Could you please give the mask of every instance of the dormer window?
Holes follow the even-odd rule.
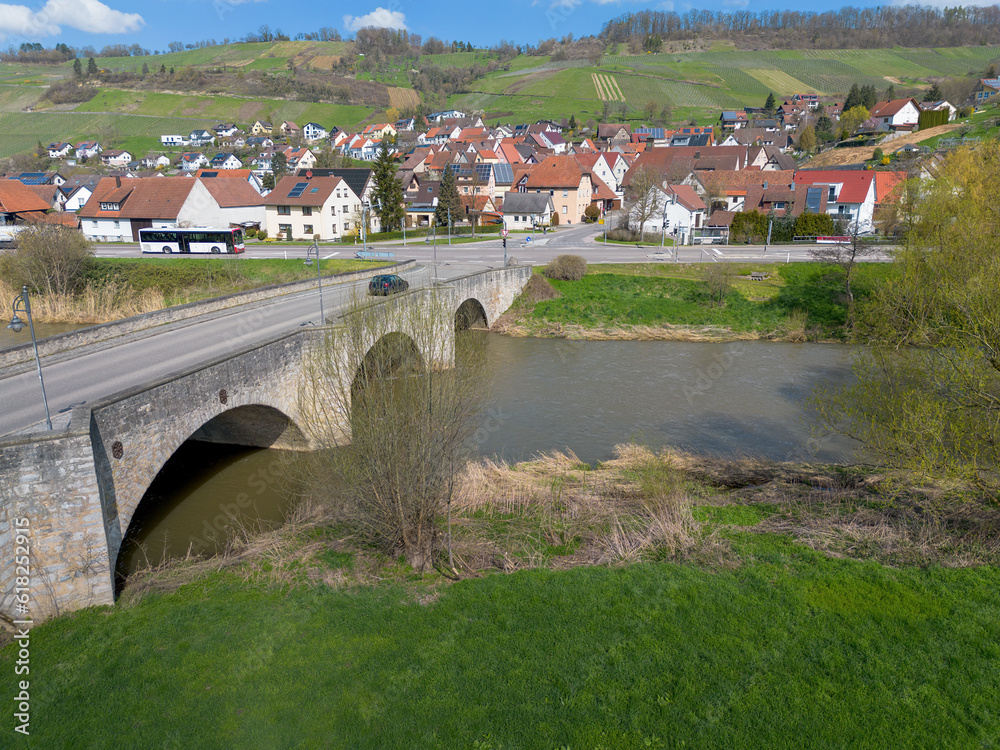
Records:
[[[100,202],[100,209],[103,211],[116,211],[120,210],[120,203],[104,202]]]

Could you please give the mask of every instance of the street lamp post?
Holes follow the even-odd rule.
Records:
[[[370,209],[370,205],[368,201],[362,201],[362,227],[361,227],[363,242],[363,251],[367,253],[367,213]]]
[[[315,251],[316,258],[317,276],[321,316],[320,321],[320,325],[325,324],[325,317],[321,279],[320,262],[320,254],[318,241],[314,240],[313,245],[307,249],[307,256],[304,265],[309,266],[313,265],[310,256],[311,252]]]
[[[33,327],[28,289],[26,285],[22,288],[22,294],[15,298],[13,302],[13,317],[7,327],[15,333],[19,333],[23,328],[23,321],[19,318],[18,313],[23,312],[27,318],[32,341],[37,370],[41,389],[44,408],[45,412],[47,429],[52,430],[52,426],[44,383],[35,333]]]
[[[450,206],[447,207],[448,225],[448,244],[451,245],[451,224],[452,220],[451,219]]]

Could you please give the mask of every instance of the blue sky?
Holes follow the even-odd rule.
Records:
[[[503,39],[518,43],[533,43],[549,37],[582,36],[598,33],[604,22],[623,13],[645,9],[675,10],[682,14],[692,7],[692,3],[667,0],[653,4],[611,0],[508,0],[499,4],[477,3],[473,13],[467,0],[436,0],[432,2],[408,0],[384,0],[380,2],[330,3],[311,0],[76,0],[47,0],[31,4],[0,4],[0,47],[18,46],[24,41],[39,42],[48,47],[63,42],[75,47],[138,43],[149,50],[165,50],[170,41],[193,42],[205,39],[238,39],[266,24],[291,36],[325,26],[339,29],[346,38],[363,25],[401,27],[423,36],[471,42],[476,46],[488,46]],[[761,10],[777,8],[802,9],[802,3],[740,0],[712,0],[697,5],[699,10]],[[878,2],[830,3],[820,1],[808,4],[811,11],[833,9],[849,4],[866,8]],[[925,0],[924,5],[945,6],[949,0]],[[964,5],[990,5],[998,0],[974,0]]]

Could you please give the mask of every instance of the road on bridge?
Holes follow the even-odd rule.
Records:
[[[235,307],[124,337],[120,343],[105,342],[84,348],[78,353],[65,353],[43,358],[42,365],[46,391],[55,429],[69,423],[71,406],[89,402],[178,371],[182,371],[269,338],[308,325],[318,325],[320,317],[318,289]],[[31,366],[18,366],[0,372],[0,437],[40,423],[44,430],[44,411],[37,372],[32,361]],[[358,295],[366,295],[367,279],[349,283],[323,284],[323,300],[327,319]],[[402,272],[414,288],[429,286],[434,271],[424,265]],[[451,275],[442,274],[441,281],[482,269],[454,266]]]

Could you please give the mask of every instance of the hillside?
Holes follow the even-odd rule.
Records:
[[[72,74],[72,66],[0,64],[0,127],[4,127],[0,157],[23,152],[41,141],[118,135],[122,146],[139,151],[156,148],[160,132],[188,130],[228,119],[243,123],[256,119],[311,121],[352,129],[383,116],[390,105],[403,112],[422,103],[425,111],[445,106],[483,113],[487,120],[512,122],[575,117],[581,124],[613,117],[638,124],[696,122],[703,125],[716,121],[720,110],[762,105],[768,94],[815,93],[833,98],[842,97],[852,84],[871,85],[882,92],[892,83],[898,95],[919,94],[932,83],[979,73],[1000,55],[1000,46],[924,49],[747,51],[723,44],[672,53],[604,55],[597,59],[557,60],[547,56],[519,55],[445,99],[445,87],[426,83],[433,76],[495,62],[497,56],[485,51],[406,56],[340,68],[336,78],[330,69],[354,58],[351,42],[292,41],[239,43],[140,57],[97,58],[95,63],[108,74],[98,95],[87,103],[55,107],[39,101],[47,86]],[[308,91],[332,87],[339,93],[336,101],[312,102]],[[260,88],[283,93],[235,93],[254,89],[244,81],[266,78]],[[420,77],[430,93],[421,94],[409,85],[412,76]]]

